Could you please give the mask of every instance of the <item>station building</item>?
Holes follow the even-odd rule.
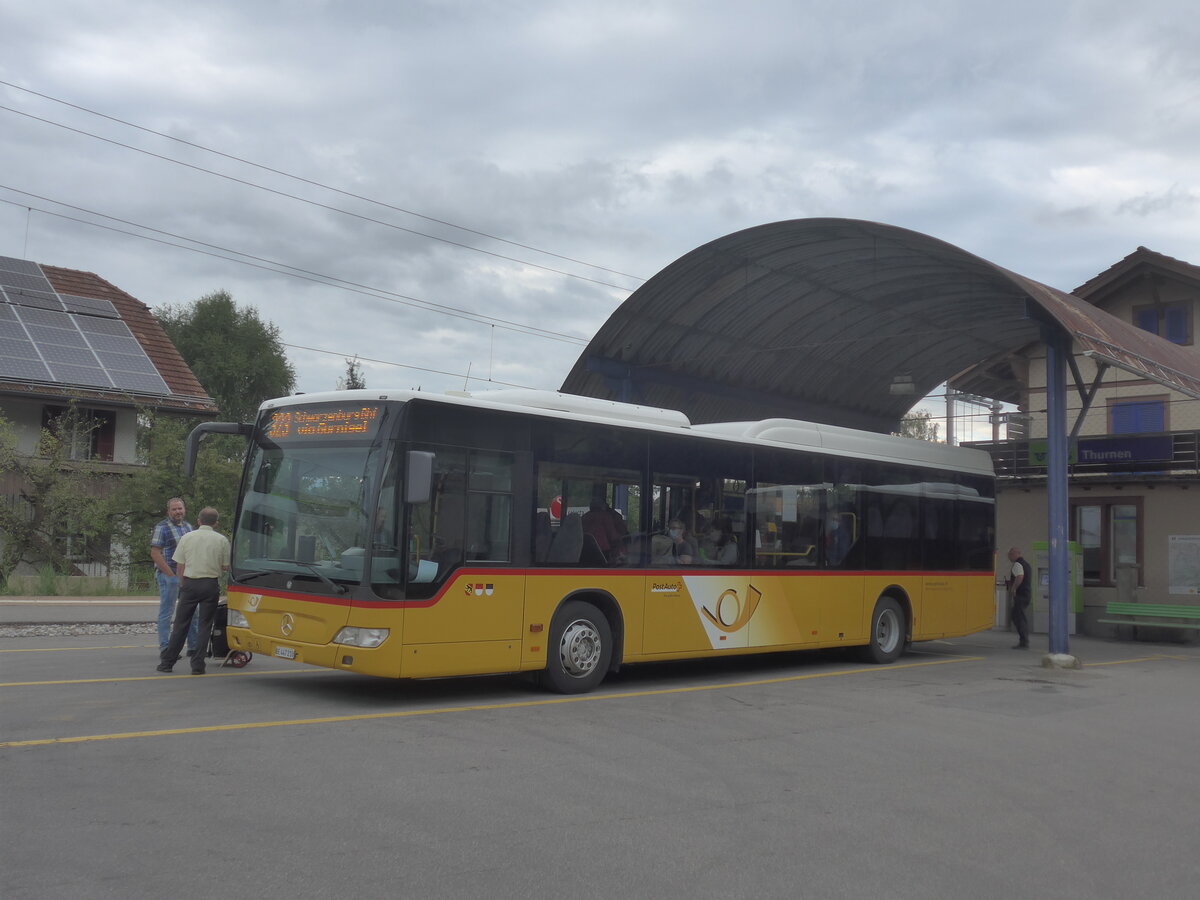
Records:
[[[1128,627],[1102,622],[1109,601],[1171,603],[1200,602],[1200,400],[1133,372],[1117,368],[1083,350],[1072,357],[1079,388],[1067,410],[1072,439],[1069,460],[1070,538],[1081,550],[1078,581],[1082,603],[1074,624],[1081,634],[1129,635]],[[977,445],[992,452],[998,476],[998,547],[1029,547],[1046,540],[1046,353],[1043,345],[1035,343],[970,369],[950,381],[952,385],[1019,405],[1021,429],[1010,440]],[[1071,292],[1112,315],[1177,346],[1200,362],[1194,327],[1200,318],[1200,267],[1141,248]],[[1143,628],[1141,636],[1169,638],[1165,628]]]
[[[1115,634],[1118,627],[1103,623],[1106,603],[1121,598],[1163,603],[1200,604],[1200,355],[1194,339],[1200,296],[1200,267],[1141,248],[1069,293],[1040,283],[931,237],[884,224],[841,219],[801,219],[758,226],[706,243],[668,266],[628,298],[601,327],[561,386],[565,392],[681,410],[695,423],[785,417],[881,432],[894,431],[915,402],[943,385],[1018,406],[1022,428],[988,445],[998,473],[997,549],[1019,546],[1030,556],[1035,543],[1046,540],[1054,519],[1048,499],[1047,438],[1070,435],[1067,488],[1070,538],[1082,547],[1077,633]],[[1059,381],[1054,397],[1068,408],[1057,426],[1047,416],[1049,347],[1069,365],[1067,404]],[[1136,636],[1161,637],[1159,628]]]

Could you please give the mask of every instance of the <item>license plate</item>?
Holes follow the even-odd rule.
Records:
[[[277,646],[274,651],[274,656],[287,659],[294,659],[296,655],[296,650],[293,648],[281,646]]]

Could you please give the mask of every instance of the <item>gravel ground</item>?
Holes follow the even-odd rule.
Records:
[[[71,624],[37,624],[0,626],[0,638],[123,634],[156,634],[156,623],[73,623]]]

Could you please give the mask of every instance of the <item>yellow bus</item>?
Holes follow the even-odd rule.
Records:
[[[249,445],[234,527],[227,635],[230,647],[333,669],[404,679],[532,671],[546,688],[565,693],[588,692],[622,664],[817,648],[855,647],[877,664],[894,661],[910,643],[990,629],[994,620],[994,474],[985,452],[786,419],[694,425],[680,412],[525,389],[446,393],[362,390],[295,396],[264,403],[254,424],[205,423],[189,437],[189,462],[205,432],[243,433]]]

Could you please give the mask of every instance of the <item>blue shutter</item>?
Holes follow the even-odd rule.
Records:
[[[1158,321],[1159,322],[1157,309],[1153,307],[1146,307],[1134,311],[1134,323],[1137,328],[1156,334],[1159,333]]]
[[[1165,401],[1134,401],[1114,404],[1111,408],[1111,426],[1110,433],[1116,434],[1152,433],[1165,431]]]
[[[1162,337],[1177,344],[1186,344],[1188,339],[1188,309],[1186,305],[1182,304],[1168,307],[1165,311]]]

